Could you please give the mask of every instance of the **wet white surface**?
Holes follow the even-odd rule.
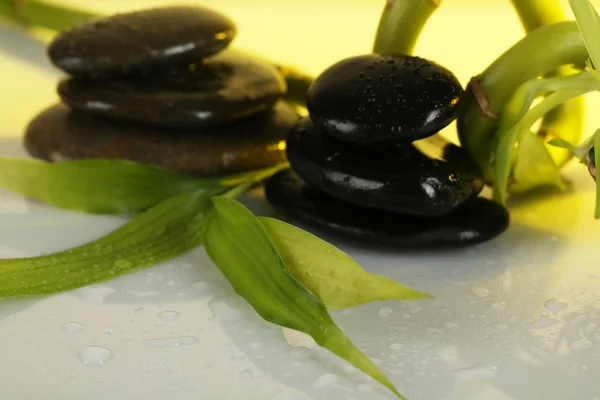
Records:
[[[600,275],[598,266],[600,223],[592,219],[594,184],[582,168],[572,164],[565,172],[573,186],[567,194],[548,196],[540,195],[511,203],[512,225],[506,233],[491,242],[461,250],[406,253],[382,248],[362,247],[323,235],[356,258],[365,268],[435,295],[435,299],[408,303],[380,302],[331,313],[341,327],[382,369],[409,400],[589,400],[600,399]],[[235,294],[201,249],[185,256],[109,282],[53,296],[0,301],[0,386],[3,399],[184,400],[198,399],[293,400],[316,399],[340,400],[393,399],[390,394],[359,372],[315,345],[309,337],[265,323]],[[92,216],[57,210],[0,190],[0,254],[2,258],[32,256],[70,247],[93,239],[121,225],[124,217]],[[44,65],[43,47],[0,26],[0,74],[11,79],[0,81],[0,155],[23,155],[19,138],[28,119],[53,99],[57,74]],[[521,32],[505,6],[493,15],[508,26],[504,37],[493,39],[496,51],[485,50],[465,66],[454,60],[456,72],[464,78],[488,64],[487,56],[503,48]],[[322,59],[311,57],[306,66],[314,71],[349,51],[344,45]],[[436,18],[438,24],[454,24],[451,19],[463,14],[449,2],[448,13]],[[269,207],[258,198],[246,201],[258,213],[271,214]],[[465,37],[464,46],[473,46],[494,28],[488,25],[477,37]],[[227,9],[245,24],[246,9],[233,5]],[[441,31],[429,30],[423,52],[434,52],[431,37]],[[333,39],[315,44],[316,54],[333,45]],[[368,16],[376,15],[376,8],[365,6],[361,13]],[[369,35],[367,27],[362,27],[349,38]],[[489,17],[489,11],[475,8],[468,13]],[[600,123],[592,113],[588,126]],[[289,41],[299,38],[290,30]],[[298,50],[301,54],[309,54],[308,48]]]

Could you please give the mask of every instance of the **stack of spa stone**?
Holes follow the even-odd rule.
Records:
[[[292,168],[273,177],[266,186],[266,196],[279,212],[307,225],[364,241],[408,247],[469,245],[491,239],[506,229],[509,219],[506,209],[496,203],[478,196],[484,186],[481,171],[464,150],[450,143],[437,133],[456,119],[458,102],[463,90],[458,80],[449,70],[433,62],[418,57],[369,54],[340,61],[323,72],[313,83],[308,94],[308,117],[300,121],[287,137],[287,155]]]
[[[49,46],[48,53],[51,62],[70,76],[59,82],[58,91],[62,103],[45,110],[31,122],[26,132],[25,145],[32,156],[51,161],[74,159],[101,158],[129,160],[164,167],[174,171],[201,176],[223,175],[262,168],[285,161],[285,136],[299,118],[294,109],[281,100],[286,88],[285,82],[276,68],[250,56],[227,49],[236,32],[235,24],[224,15],[202,7],[163,7],[112,16],[86,23],[59,34]]]

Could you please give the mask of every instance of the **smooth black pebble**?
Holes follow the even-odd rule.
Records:
[[[451,123],[457,116],[457,103],[463,91],[461,84],[452,72],[440,65],[422,58],[405,55],[388,55],[370,54],[345,59],[331,66],[316,78],[308,91],[307,107],[314,122],[329,134],[343,141],[360,144],[369,144],[387,142],[411,141],[431,136]]]
[[[48,49],[48,56],[54,65],[72,75],[98,77],[124,75],[134,71],[146,71],[160,69],[166,66],[186,64],[223,50],[235,36],[236,28],[232,20],[220,13],[204,7],[178,6],[156,8],[109,16],[81,24],[69,30],[63,31],[53,40]]]
[[[287,140],[287,155],[292,168],[303,180],[334,197],[366,207],[382,209],[409,214],[434,217],[449,214],[483,190],[483,182],[480,170],[466,152],[437,135],[411,144],[382,146],[356,146],[340,142],[323,133],[309,118],[304,118],[289,134]]]
[[[49,161],[96,158],[130,160],[141,163],[160,166],[178,172],[200,176],[215,176],[260,169],[285,161],[285,135],[296,122],[298,118],[296,111],[284,102],[279,102],[274,108],[222,128],[217,128],[209,133],[155,128],[150,126],[124,122],[117,122],[76,112],[63,105],[55,105],[42,112],[30,122],[25,135],[25,148],[34,157]]]
[[[211,127],[223,125],[235,120],[269,108],[282,97],[286,89],[285,81],[276,68],[253,57],[232,51],[224,51],[201,62],[174,69],[163,73],[140,77],[119,78],[110,80],[103,80],[80,78],[72,78],[64,80],[59,84],[58,92],[62,100],[71,107],[87,113],[157,125],[177,127]]]
[[[587,163],[588,169],[593,178],[596,178],[597,169],[596,168],[595,153],[595,149],[593,146],[589,151],[587,157]]]
[[[451,215],[433,219],[395,213],[386,211],[369,209],[336,199],[310,186],[299,178],[292,170],[286,170],[277,174],[268,181],[265,188],[266,198],[278,212],[289,218],[311,227],[336,234],[346,238],[372,243],[390,245],[405,248],[415,248],[471,245],[489,240],[501,234],[509,225],[509,212],[499,204],[483,198],[475,198],[462,208]]]

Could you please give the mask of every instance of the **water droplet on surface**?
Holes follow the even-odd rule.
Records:
[[[561,323],[562,321],[556,318],[552,317],[543,317],[533,322],[529,325],[530,329],[534,330],[545,329],[547,328]]]
[[[180,313],[176,311],[170,310],[166,311],[163,311],[156,316],[161,320],[165,322],[173,322],[177,320],[180,316]]]
[[[112,288],[106,287],[86,287],[78,290],[77,292],[80,300],[86,303],[98,304],[102,304],[107,298],[116,292],[116,290]]]
[[[144,314],[145,310],[143,307],[139,307],[135,309],[134,312],[135,315],[140,315]]]
[[[488,364],[480,363],[476,363],[469,367],[456,370],[454,373],[455,379],[466,380],[477,380],[488,379],[496,375],[497,371],[497,367]]]
[[[197,338],[189,336],[185,337],[181,337],[163,338],[151,339],[143,341],[142,344],[147,347],[152,348],[167,348],[189,346],[195,345],[199,342]]]
[[[456,330],[458,328],[458,324],[455,324],[457,323],[450,321],[446,321],[448,322],[444,322],[444,326],[449,329],[454,330]]]
[[[390,348],[393,350],[399,351],[400,350],[404,347],[402,344],[396,343],[394,343],[390,345]]]
[[[391,316],[393,312],[393,309],[389,307],[381,307],[379,311],[378,316],[383,318],[387,318]]]
[[[544,304],[544,308],[545,308],[550,311],[555,315],[567,309],[568,307],[568,303],[563,300],[559,299],[553,299],[555,298],[547,300]]]
[[[589,341],[584,339],[580,339],[571,343],[569,347],[573,350],[576,351],[582,351],[587,349],[591,347],[592,345],[593,344]]]
[[[313,384],[313,387],[318,388],[323,388],[334,384],[338,382],[340,378],[336,375],[328,373],[324,373],[317,378]]]
[[[493,307],[491,308],[498,311],[505,310],[507,307],[507,303],[503,302],[495,302],[497,303],[493,303],[491,307]]]
[[[495,326],[495,329],[502,332],[507,330],[509,328],[505,325],[501,324]]]
[[[113,265],[118,268],[122,269],[126,269],[131,267],[133,263],[128,260],[124,259],[119,259],[115,261]]]
[[[472,287],[472,290],[475,295],[482,298],[487,297],[490,293],[489,289],[488,289],[484,287],[476,286],[477,287]]]
[[[81,324],[76,322],[70,322],[65,324],[64,324],[61,329],[63,333],[70,334],[75,334],[79,333],[84,330],[85,326]]]
[[[103,347],[97,346],[88,346],[79,351],[79,358],[82,363],[89,366],[99,366],[103,365],[107,363],[111,360],[113,356],[112,352],[108,349]]]
[[[115,328],[111,327],[108,327],[104,329],[104,333],[108,335],[110,335],[114,333],[115,332]]]

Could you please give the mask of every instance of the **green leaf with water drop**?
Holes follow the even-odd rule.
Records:
[[[109,280],[121,275],[176,257],[198,246],[203,242],[206,224],[213,207],[210,197],[223,192],[223,190],[196,190],[191,192],[180,194],[164,201],[158,205],[141,214],[108,235],[81,246],[51,254],[37,257],[0,260],[0,297],[29,296],[51,294],[73,289]]]
[[[76,160],[53,163],[33,159],[0,157],[0,187],[61,208],[99,214],[129,213],[143,211],[173,196],[198,188],[211,189],[233,186],[249,179],[261,171],[254,171],[222,177],[208,178],[199,178],[176,173],[159,167],[122,160],[110,160],[98,159]]]
[[[320,299],[328,309],[338,309],[351,307],[374,301],[397,300],[413,300],[432,297],[433,296],[415,290],[386,277],[374,275],[366,271],[347,254],[331,244],[297,227],[275,219],[263,217],[257,218],[263,226],[289,272]]]
[[[246,300],[262,318],[274,324],[306,333],[312,337],[316,343],[344,359],[382,384],[399,397],[403,398],[381,370],[349,340],[332,319],[322,301],[289,272],[285,263],[262,224],[246,207],[227,197],[219,196],[212,199],[215,206],[215,211],[208,224],[205,241],[205,246],[207,253],[231,284],[236,292]]]

